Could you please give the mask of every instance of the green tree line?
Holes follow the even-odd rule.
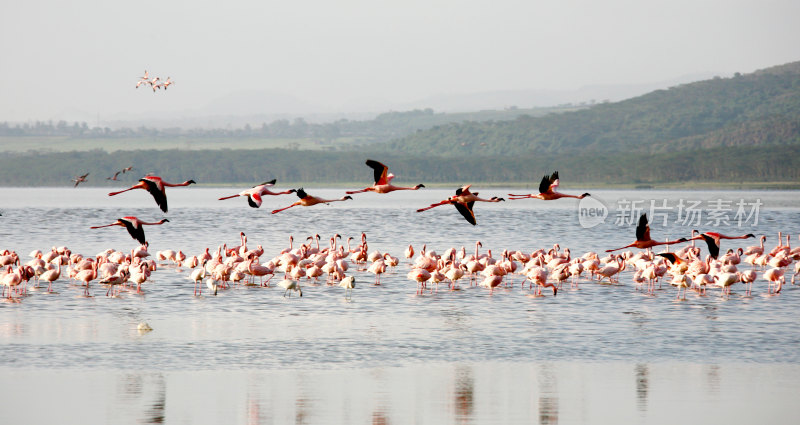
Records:
[[[657,91],[621,102],[599,104],[587,109],[539,117],[521,116],[512,121],[496,121],[452,123],[415,133],[375,148],[387,152],[456,156],[469,154],[484,155],[504,155],[589,152],[669,152],[675,150],[691,150],[723,146],[800,144],[800,61],[770,70],[727,78],[716,78]]]
[[[751,182],[800,181],[800,145],[781,145],[771,149],[748,146],[725,147],[694,151],[676,151],[656,154],[633,152],[499,156],[482,156],[442,157],[387,154],[372,158],[385,163],[396,176],[394,184],[449,183],[456,185],[468,183],[509,183],[537,185],[542,176],[556,170],[560,172],[563,184],[648,184],[686,182]],[[173,150],[119,151],[112,154],[99,150],[77,152],[7,155],[0,159],[0,186],[69,186],[73,177],[90,171],[87,185],[120,186],[131,184],[144,174],[153,172],[169,181],[177,182],[192,178],[199,183],[253,185],[274,178],[286,184],[297,182],[372,184],[372,170],[364,164],[367,156],[344,152],[299,151],[279,149],[261,150],[221,150],[187,151]],[[134,166],[134,172],[120,175],[121,181],[111,182],[105,179],[126,166]]]

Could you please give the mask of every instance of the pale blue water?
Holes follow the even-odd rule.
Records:
[[[382,287],[372,287],[373,275],[356,271],[357,287],[350,302],[345,300],[342,288],[303,284],[303,297],[284,298],[281,288],[240,287],[195,298],[188,271],[162,266],[144,286],[144,296],[126,292],[117,298],[105,297],[106,290],[93,283],[90,298],[81,297],[82,289],[58,280],[55,295],[36,290],[14,302],[0,303],[0,396],[25,408],[0,410],[0,422],[119,423],[159,422],[178,423],[232,423],[623,423],[717,422],[707,408],[726,411],[726,423],[751,423],[754,416],[771,423],[791,423],[793,410],[782,398],[800,388],[800,325],[795,317],[800,305],[800,287],[788,284],[779,296],[768,295],[764,280],[756,282],[753,297],[745,297],[740,284],[727,299],[714,290],[704,297],[689,291],[686,301],[674,301],[675,291],[667,285],[652,297],[635,290],[628,270],[613,287],[582,281],[579,290],[564,289],[555,297],[533,298],[517,284],[494,292],[462,284],[462,290],[416,293],[416,284],[406,279],[406,259],[395,271],[384,275]],[[242,189],[168,188],[170,211],[163,215],[149,195],[140,190],[109,198],[104,189],[0,189],[0,249],[16,250],[25,262],[31,250],[62,246],[90,256],[108,248],[128,251],[137,245],[122,228],[88,229],[130,214],[151,222],[168,216],[169,224],[145,227],[151,250],[182,249],[188,256],[225,243],[239,245],[239,231],[247,233],[249,246],[264,245],[264,261],[287,247],[290,234],[299,242],[318,232],[325,244],[334,233],[357,238],[365,231],[370,247],[400,257],[407,244],[443,252],[450,246],[474,251],[476,240],[498,257],[503,249],[531,251],[558,243],[576,255],[626,245],[634,240],[634,224],[615,223],[638,215],[624,209],[627,201],[640,201],[648,213],[651,199],[664,208],[650,229],[655,240],[688,236],[693,228],[730,234],[767,234],[767,247],[774,247],[779,230],[793,235],[793,246],[800,231],[800,193],[728,191],[591,191],[610,210],[604,222],[592,228],[581,227],[577,200],[524,200],[475,205],[478,226],[468,225],[450,205],[417,214],[415,209],[448,197],[453,191],[428,189],[384,195],[358,194],[353,201],[268,213],[297,200],[292,194],[267,198],[261,209],[248,208],[244,199],[216,200]],[[677,212],[682,199],[699,201],[700,223],[683,223]],[[736,222],[737,202],[750,206],[759,199],[758,224],[752,216],[739,227]],[[80,394],[107,406],[92,414],[78,408]],[[760,382],[759,403],[740,404],[752,381]],[[332,198],[344,195],[341,189],[306,189],[310,194]],[[39,395],[59,404],[52,412],[37,409]],[[488,198],[518,191],[472,188]],[[723,248],[758,244],[750,240],[723,242]],[[155,330],[140,335],[135,326],[144,320]],[[110,405],[128,403],[117,416]],[[729,221],[716,226],[714,213]],[[685,407],[690,417],[671,412]]]

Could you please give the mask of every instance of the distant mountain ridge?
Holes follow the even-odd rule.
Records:
[[[800,62],[794,62],[743,75],[738,73],[730,78],[714,78],[655,91],[641,96],[615,103],[602,103],[586,109],[539,117],[523,117],[507,122],[470,122],[445,125],[417,133],[381,146],[385,151],[408,154],[453,156],[464,155],[502,155],[583,152],[636,152],[649,153],[704,149],[728,146],[762,146],[800,143]]]

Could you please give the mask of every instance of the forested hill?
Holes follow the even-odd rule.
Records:
[[[600,104],[587,109],[538,117],[522,116],[513,121],[499,122],[472,122],[448,124],[392,141],[375,149],[406,154],[451,156],[474,155],[533,155],[545,153],[629,152],[650,153],[698,150],[731,146],[766,146],[800,144],[800,61],[729,78],[716,78],[657,91],[621,102]]]

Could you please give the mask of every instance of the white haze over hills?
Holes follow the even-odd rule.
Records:
[[[382,113],[393,111],[404,111],[430,108],[439,113],[471,112],[486,110],[500,110],[512,107],[523,108],[549,107],[570,104],[587,104],[607,101],[614,102],[642,95],[656,90],[725,75],[717,73],[705,73],[685,76],[668,81],[645,84],[587,86],[572,90],[513,90],[467,93],[439,94],[412,102],[396,103],[377,98],[351,99],[339,105],[329,105],[319,104],[280,92],[260,90],[239,91],[214,99],[209,103],[195,109],[174,110],[134,114],[119,114],[99,117],[77,112],[66,121],[85,121],[91,126],[105,126],[113,128],[146,126],[160,128],[238,128],[247,124],[255,126],[281,119],[292,120],[299,118],[312,123],[332,122],[340,119],[357,120],[369,120]]]
[[[620,100],[672,85],[713,77],[711,73],[682,79],[676,77],[712,71],[723,77],[738,72],[745,74],[798,60],[800,2],[796,0],[550,0],[536,1],[514,0],[338,0],[270,1],[246,0],[174,2],[159,0],[139,0],[131,4],[98,0],[4,1],[0,23],[0,122],[79,121],[91,126],[232,127],[302,117],[311,123],[341,119],[367,119],[384,112],[428,108],[441,112],[561,105]],[[170,76],[174,84],[167,92],[134,86],[146,70],[163,81]]]

